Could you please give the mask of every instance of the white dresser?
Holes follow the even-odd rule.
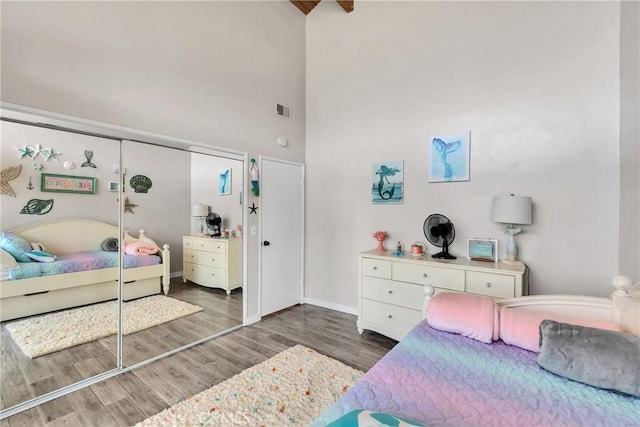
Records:
[[[183,236],[183,282],[189,280],[203,286],[224,289],[228,296],[233,289],[242,287],[242,239],[229,239],[213,238],[206,236]]]
[[[436,293],[444,291],[466,292],[498,298],[510,298],[526,295],[526,287],[523,278],[525,270],[524,266],[514,266],[501,263],[473,261],[463,258],[452,260],[440,260],[431,258],[429,253],[417,258],[409,254],[401,257],[391,255],[391,251],[381,252],[370,250],[359,254],[359,294],[357,327],[360,334],[366,329],[375,331],[397,340],[402,339],[408,331],[423,319],[422,308],[425,295],[424,290],[425,284],[434,287]]]

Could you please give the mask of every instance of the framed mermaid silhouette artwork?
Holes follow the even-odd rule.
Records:
[[[429,156],[428,160],[429,168],[429,183],[445,182],[470,181],[470,131],[462,131],[433,136],[429,138],[428,147]]]
[[[372,170],[371,175],[372,181],[371,190],[372,204],[402,204],[404,199],[404,161],[398,160],[396,161],[372,162]]]

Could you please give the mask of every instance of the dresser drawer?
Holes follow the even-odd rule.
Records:
[[[226,263],[226,257],[224,253],[210,252],[199,251],[195,251],[195,262],[203,265],[221,268],[225,269]]]
[[[184,261],[186,262],[204,265],[221,268],[226,268],[226,255],[222,253],[200,251],[196,250],[188,249],[184,249],[183,253]]]
[[[504,275],[471,271],[467,271],[467,292],[500,298],[511,298],[515,296],[515,277]]]
[[[385,327],[405,332],[407,332],[422,320],[421,310],[416,310],[366,299],[362,299],[362,312],[360,316],[363,320],[385,326]]]
[[[214,241],[212,240],[198,239],[193,239],[192,242],[192,249],[196,250],[207,251],[213,251],[214,245]]]
[[[422,304],[425,296],[424,291],[424,286],[410,283],[397,282],[385,279],[364,276],[362,279],[362,296],[367,299],[376,300],[384,303],[388,303],[418,310],[422,310]]]
[[[367,258],[363,258],[361,262],[362,274],[366,276],[370,276],[391,279],[391,262],[383,260]]]
[[[226,270],[219,268],[184,262],[183,267],[185,276],[191,277],[204,284],[217,285],[225,285],[226,281]]]
[[[465,271],[463,270],[442,268],[423,265],[396,262],[393,266],[392,279],[404,282],[408,282],[423,285],[429,285],[440,288],[461,291],[465,291]]]

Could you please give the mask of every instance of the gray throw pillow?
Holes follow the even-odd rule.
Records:
[[[580,382],[604,389],[614,390],[635,396],[640,397],[640,337],[627,333],[606,330],[562,323],[550,320],[543,320],[540,325],[540,352],[537,359],[538,364],[543,368],[555,374]]]
[[[118,251],[118,239],[116,238],[106,238],[101,244],[101,249],[104,251]]]

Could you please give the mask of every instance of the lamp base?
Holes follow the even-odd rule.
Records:
[[[518,260],[511,260],[505,259],[501,261],[501,262],[508,265],[521,266],[525,265],[524,264],[522,261]]]

